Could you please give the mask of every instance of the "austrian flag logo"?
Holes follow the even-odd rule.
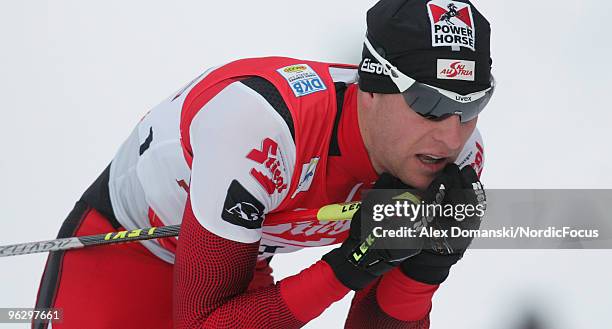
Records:
[[[474,81],[475,62],[467,60],[460,60],[438,59],[437,64],[438,79],[455,80]]]
[[[469,4],[455,1],[443,0],[433,0],[428,2],[427,6],[432,29],[432,46],[435,47],[449,46],[458,51],[461,47],[465,47],[475,51],[475,30],[471,7]]]

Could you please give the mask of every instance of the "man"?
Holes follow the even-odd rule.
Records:
[[[153,226],[182,224],[180,238],[56,253],[49,256],[36,306],[64,308],[64,322],[54,328],[300,328],[353,289],[356,293],[346,323],[346,328],[428,328],[432,296],[465,249],[448,253],[414,250],[364,252],[367,264],[349,257],[361,242],[359,211],[350,221],[324,223],[305,221],[266,222],[275,214],[285,214],[290,220],[292,210],[317,208],[327,204],[361,199],[361,190],[372,188],[415,188],[431,192],[441,185],[463,188],[477,184],[483,161],[482,141],[475,127],[478,115],[493,94],[488,21],[467,1],[382,0],[367,13],[368,29],[361,64],[357,67],[276,57],[240,60],[205,72],[147,114],[119,150],[110,165],[85,193],[60,230],[59,237],[77,236]],[[316,263],[296,275],[274,283],[268,263],[274,254],[338,243],[343,243]],[[34,323],[33,328],[44,328],[44,324]]]

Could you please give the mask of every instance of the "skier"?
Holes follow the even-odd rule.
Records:
[[[360,200],[363,189],[409,188],[432,192],[441,184],[458,190],[478,184],[483,165],[483,143],[476,127],[477,117],[493,94],[488,22],[469,1],[382,0],[367,12],[367,34],[359,67],[278,57],[243,59],[207,71],[157,106],[141,120],[98,179],[84,193],[60,229],[58,237],[78,236],[155,226],[182,224],[180,237],[51,253],[41,282],[36,306],[63,308],[64,320],[53,328],[299,328],[322,313],[329,305],[356,290],[346,322],[346,328],[428,328],[432,297],[466,249],[446,253],[417,249],[364,251],[367,264],[351,258],[351,252],[361,244],[359,210],[350,222],[297,221],[274,225],[266,224],[266,216],[341,202]],[[460,10],[467,7],[472,16],[475,51],[461,45],[439,46],[433,42],[435,24],[428,7],[439,3],[456,5]],[[298,274],[274,283],[269,262],[275,254],[340,243],[338,247]],[[462,73],[451,76],[442,73],[459,65]],[[46,323],[34,322],[32,328],[46,328]],[[448,196],[443,203],[459,202]]]

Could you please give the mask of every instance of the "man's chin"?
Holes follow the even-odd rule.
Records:
[[[416,189],[425,190],[439,174],[447,164],[447,161],[434,164],[425,164],[416,157],[415,157],[405,162],[405,166],[401,170],[396,177],[400,178],[404,183]]]
[[[400,177],[400,178],[404,183],[415,189],[421,190],[425,190],[431,183],[435,177],[434,173],[430,175],[422,174],[418,174],[420,175],[411,174],[413,175],[408,175],[404,177],[406,178]]]

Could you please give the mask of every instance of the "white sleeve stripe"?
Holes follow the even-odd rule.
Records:
[[[344,82],[348,84],[356,83],[358,79],[357,69],[353,68],[347,68],[329,67],[329,71],[333,81],[336,82]]]
[[[278,146],[275,158],[279,161],[283,180],[290,186],[295,164],[295,145],[288,127],[284,120],[268,102],[258,93],[241,83],[236,82],[229,85],[208,102],[195,116],[190,127],[190,140],[194,156],[192,166],[191,188],[190,186],[192,208],[197,219],[205,228],[215,234],[224,238],[245,243],[252,243],[261,239],[261,229],[250,229],[227,222],[221,216],[228,188],[232,180],[236,180],[265,207],[265,212],[270,212],[280,205],[288,193],[288,187],[281,192],[275,191],[271,194],[251,175],[251,170],[255,169],[267,175],[269,170],[265,166],[247,158],[248,154],[253,150],[261,150],[263,141],[268,138],[274,140]]]

